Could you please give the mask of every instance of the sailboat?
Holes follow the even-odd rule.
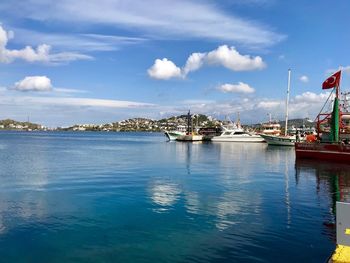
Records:
[[[333,88],[332,92],[325,104],[326,104],[335,90],[335,97],[333,103],[333,108],[332,112],[322,113],[323,107],[317,117],[317,134],[316,139],[312,142],[296,142],[295,147],[296,159],[321,159],[330,161],[345,162],[350,162],[350,143],[349,145],[350,134],[349,125],[350,113],[344,106],[344,104],[339,104],[340,92],[340,88],[341,70],[336,72],[323,82],[322,89],[328,89]]]
[[[290,83],[291,71],[292,70],[288,69],[288,83],[287,92],[286,105],[285,124],[285,131],[284,136],[277,135],[261,134],[260,135],[269,145],[288,146],[294,146],[298,136],[296,135],[287,135],[288,119],[288,111],[289,101],[290,87]]]

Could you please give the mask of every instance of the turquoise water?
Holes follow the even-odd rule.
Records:
[[[349,200],[350,172],[349,166],[311,162],[295,163],[294,148],[269,147],[265,144],[211,143],[192,143],[168,142],[161,133],[40,133],[0,132],[0,262],[214,262],[324,262],[335,248],[334,209],[335,200]]]

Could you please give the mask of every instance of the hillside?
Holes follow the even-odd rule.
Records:
[[[4,120],[0,120],[0,129],[5,130],[41,130],[45,128],[42,125],[29,122],[21,122],[10,119],[6,119]]]

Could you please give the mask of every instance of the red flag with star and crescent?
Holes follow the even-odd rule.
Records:
[[[322,85],[322,89],[328,89],[336,87],[340,87],[339,86],[341,75],[341,70],[338,71],[324,81]]]

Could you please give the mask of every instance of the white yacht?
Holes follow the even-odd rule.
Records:
[[[245,131],[241,126],[239,121],[232,123],[231,120],[229,125],[223,125],[222,127],[222,131],[221,135],[217,136],[214,136],[211,140],[214,142],[264,142],[264,139],[259,135],[255,133],[250,133]]]

